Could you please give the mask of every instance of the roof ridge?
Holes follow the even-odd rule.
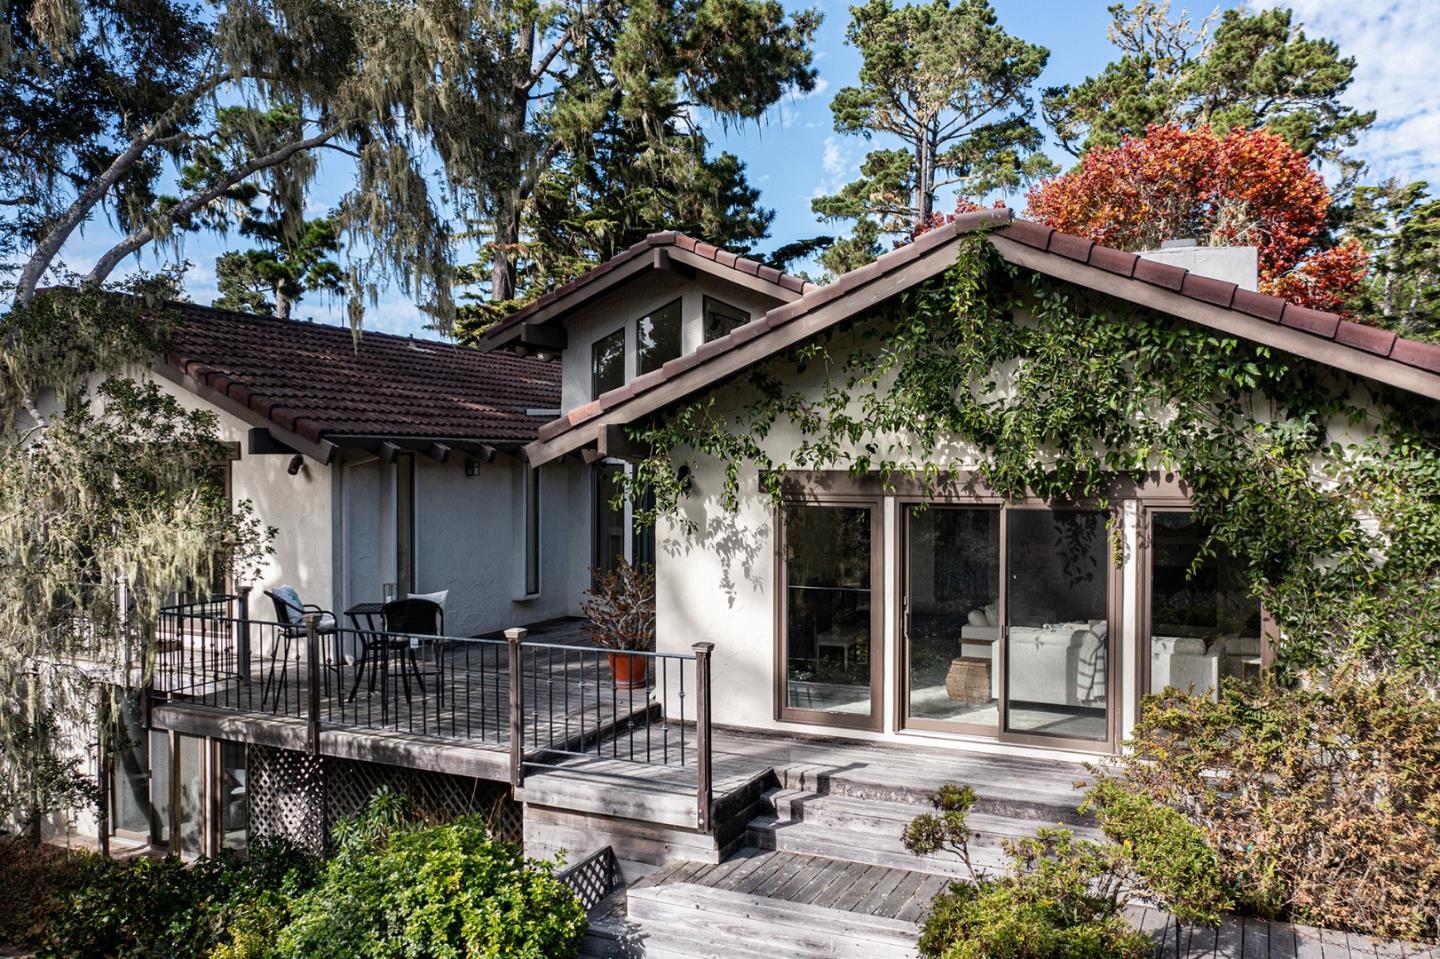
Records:
[[[336,331],[353,332],[349,326],[323,321],[277,317],[270,315],[223,308],[186,301],[170,300],[165,305],[187,310],[202,311],[209,314],[234,318],[260,323],[290,324],[307,329],[317,328]],[[374,337],[419,343],[462,350],[472,350],[462,344],[424,337],[378,330],[366,330],[362,327],[359,332],[362,337]]]

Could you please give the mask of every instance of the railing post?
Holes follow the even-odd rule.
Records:
[[[696,678],[697,826],[703,833],[711,830],[712,783],[711,726],[711,673],[710,656],[715,644],[707,642],[699,642],[692,645],[695,656]]]
[[[523,784],[523,735],[524,731],[521,647],[528,631],[523,628],[511,628],[504,631],[508,646],[510,753],[511,786],[518,790]]]
[[[319,756],[320,721],[320,674],[322,667],[320,663],[318,623],[320,613],[309,612],[304,615],[306,631],[307,692],[308,706],[308,745],[311,756]]]
[[[243,682],[248,686],[251,680],[249,598],[252,587],[248,585],[241,587],[238,594],[238,605],[239,633],[236,640],[237,663],[236,668]]]

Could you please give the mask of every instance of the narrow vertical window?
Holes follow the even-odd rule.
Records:
[[[401,453],[395,457],[396,477],[396,582],[400,597],[414,591],[416,522],[415,513],[415,457],[413,453]]]
[[[645,374],[660,368],[667,361],[681,356],[681,332],[682,326],[681,303],[678,299],[642,317],[637,324],[637,344],[638,374]]]
[[[704,300],[704,312],[703,325],[705,342],[709,342],[729,334],[735,329],[750,322],[751,318],[747,312],[706,296]]]
[[[592,346],[592,398],[597,398],[604,393],[622,387],[625,382],[624,360],[625,340],[625,330],[621,328],[597,340]]]
[[[524,593],[528,596],[538,595],[540,590],[540,469],[536,467],[526,467],[524,478],[525,489],[524,495],[525,539]]]

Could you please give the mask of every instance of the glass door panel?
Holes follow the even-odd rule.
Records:
[[[178,767],[172,771],[178,779],[178,799],[179,851],[183,857],[196,857],[203,853],[204,824],[202,758],[204,741],[201,737],[180,735],[178,739]]]
[[[1000,651],[1000,546],[1001,512],[999,507],[947,507],[907,508],[905,583],[903,605],[908,718],[915,720],[942,722],[993,735],[999,729]]]
[[[874,512],[871,506],[792,505],[785,508],[785,639],[783,647],[785,710],[834,716],[847,725],[868,725],[875,713],[873,664],[878,666],[875,647],[877,603],[873,578]]]
[[[171,766],[170,733],[165,730],[152,730],[150,734],[150,749],[151,777],[150,781],[151,843],[164,848],[169,845],[172,807],[171,796]]]
[[[241,743],[222,741],[217,743],[218,765],[218,786],[220,793],[218,800],[222,847],[243,850],[247,848],[249,811],[248,798],[248,776],[245,745]]]
[[[118,704],[120,715],[116,732],[119,738],[113,760],[113,774],[111,778],[111,830],[118,835],[139,839],[148,838],[150,827],[150,801],[149,736],[144,727],[139,693],[131,691],[124,693]]]
[[[1193,693],[1214,695],[1224,677],[1244,679],[1258,675],[1261,664],[1261,608],[1259,600],[1250,595],[1246,575],[1236,560],[1221,548],[1201,555],[1210,531],[1188,511],[1157,511],[1152,513],[1149,546],[1150,566],[1149,619],[1145,626],[1149,640],[1149,692],[1158,693],[1169,687]]]
[[[1109,738],[1108,706],[1111,645],[1108,617],[1110,569],[1105,512],[1096,510],[1006,509],[1007,598],[1006,603],[1006,731],[1019,734],[1104,742]]]

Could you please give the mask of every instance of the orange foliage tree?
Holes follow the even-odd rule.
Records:
[[[1210,245],[1256,245],[1261,289],[1314,308],[1337,310],[1363,279],[1367,254],[1354,240],[1325,251],[1316,249],[1331,201],[1330,191],[1302,154],[1269,130],[1236,128],[1223,137],[1204,125],[1190,130],[1171,125],[1150,126],[1143,138],[1124,139],[1118,147],[1089,150],[1075,170],[1041,183],[1027,194],[1029,216],[1057,229],[1127,250],[1152,249],[1168,238],[1194,238]]]

